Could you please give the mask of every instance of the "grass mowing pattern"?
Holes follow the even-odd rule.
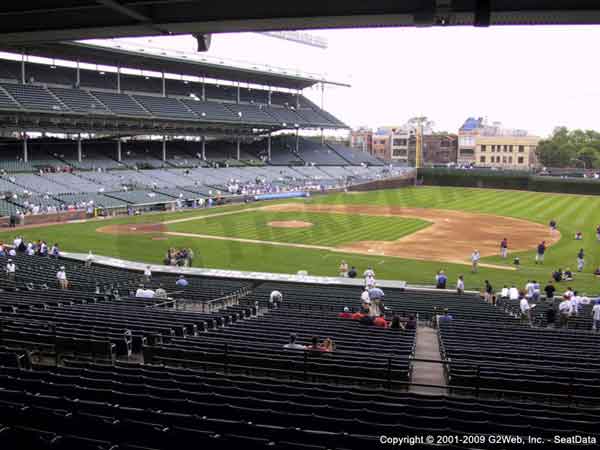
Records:
[[[195,221],[184,222],[168,225],[170,231],[240,238],[265,241],[273,241],[316,245],[332,247],[347,243],[366,240],[373,240],[392,241],[413,233],[431,224],[423,220],[403,218],[367,216],[333,213],[274,212],[258,211],[253,211],[238,214]],[[305,228],[280,228],[268,226],[269,222],[276,221],[291,221],[296,220],[312,223],[313,226]]]
[[[549,279],[550,271],[558,267],[576,269],[576,251],[582,246],[586,253],[586,265],[584,273],[578,274],[570,286],[588,294],[600,294],[600,280],[591,274],[600,263],[600,242],[596,241],[595,228],[600,222],[600,197],[569,195],[516,191],[443,187],[421,187],[394,190],[374,191],[351,195],[335,194],[310,198],[309,203],[336,204],[359,204],[388,206],[425,207],[481,212],[520,218],[546,224],[552,219],[557,220],[563,239],[548,250],[544,266],[536,266],[533,261],[535,250],[521,253],[522,268],[519,272],[481,268],[478,274],[471,274],[467,266],[387,257],[337,253],[319,250],[276,247],[268,245],[173,237],[163,241],[153,241],[150,235],[136,235],[118,236],[96,233],[95,229],[104,225],[124,223],[148,223],[246,208],[246,206],[235,206],[208,210],[129,217],[78,224],[58,225],[26,230],[10,230],[0,233],[0,239],[11,242],[17,232],[29,240],[41,238],[53,242],[59,242],[63,250],[86,253],[91,249],[96,253],[131,260],[160,264],[168,247],[192,247],[196,254],[195,265],[214,268],[290,273],[303,269],[314,275],[336,275],[340,260],[345,259],[360,271],[372,264],[379,279],[402,279],[410,283],[431,285],[438,269],[446,269],[452,287],[458,274],[464,274],[467,288],[479,290],[488,278],[496,289],[505,284],[523,286],[529,278],[545,283]],[[347,222],[359,232],[362,216],[353,216]],[[494,264],[511,264],[497,256],[483,259]],[[572,238],[578,229],[584,233],[584,241],[576,241]],[[562,282],[558,289],[561,293],[567,286]],[[193,221],[188,224],[201,224],[203,221]],[[238,215],[221,217],[235,219]],[[294,213],[294,219],[299,219],[300,214]]]

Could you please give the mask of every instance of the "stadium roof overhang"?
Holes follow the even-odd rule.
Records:
[[[348,87],[349,85],[319,78],[315,76],[305,76],[251,68],[236,67],[229,65],[189,58],[185,55],[170,55],[166,51],[162,52],[136,51],[124,48],[80,42],[55,42],[20,45],[13,46],[2,42],[0,33],[0,50],[16,53],[24,53],[35,56],[127,68],[209,78],[299,90],[309,87],[317,83],[322,83]]]
[[[24,43],[157,35],[298,29],[389,26],[470,25],[596,24],[600,23],[600,6],[596,0],[336,0],[307,0],[296,2],[273,0],[203,2],[190,0],[49,0],[32,2],[27,0],[18,2],[8,1],[0,3],[0,43]]]

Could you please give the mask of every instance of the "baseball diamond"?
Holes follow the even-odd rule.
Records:
[[[556,267],[568,268],[577,266],[576,254],[581,244],[586,250],[586,270],[578,274],[571,284],[576,288],[592,292],[600,290],[593,272],[600,263],[595,235],[596,224],[600,222],[600,199],[596,197],[470,188],[421,187],[359,193],[348,196],[343,193],[314,197],[304,200],[238,205],[178,213],[163,213],[124,218],[93,220],[81,223],[27,229],[22,232],[27,239],[42,236],[62,242],[64,250],[95,253],[158,264],[167,248],[191,247],[196,255],[195,264],[202,267],[292,273],[303,270],[315,275],[335,275],[338,259],[344,258],[357,267],[377,265],[379,279],[402,279],[414,284],[431,284],[436,271],[443,269],[450,278],[464,273],[466,288],[478,289],[486,278],[498,285],[523,284],[530,278],[547,279]],[[469,274],[469,257],[475,247],[482,252],[481,269],[477,274]],[[268,222],[298,220],[313,224],[304,228],[273,228]],[[534,264],[537,243],[544,239],[549,245],[543,266]],[[509,258],[500,258],[500,242],[507,237]],[[552,218],[558,222],[559,233],[552,234],[547,224]],[[581,242],[572,238],[578,230],[587,230]],[[514,270],[513,259],[517,255],[520,259],[520,270]],[[8,241],[13,234],[4,232],[0,237]]]

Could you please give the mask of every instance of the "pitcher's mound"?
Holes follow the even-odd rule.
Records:
[[[313,223],[304,221],[292,220],[287,221],[274,221],[268,222],[267,226],[278,228],[305,228],[313,226]]]

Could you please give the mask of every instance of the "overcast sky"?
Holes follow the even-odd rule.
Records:
[[[501,27],[487,29],[467,27],[463,28],[417,28],[334,30],[323,30],[312,32],[329,40],[329,49],[322,50],[251,33],[214,35],[209,55],[286,67],[308,72],[324,74],[330,79],[349,82],[353,87],[327,89],[325,93],[325,108],[353,127],[363,125],[372,127],[401,124],[414,115],[425,115],[435,121],[437,130],[456,131],[467,116],[483,116],[492,121],[501,121],[505,127],[522,128],[543,136],[549,134],[556,125],[600,129],[600,87],[599,78],[600,60],[597,56],[600,27]],[[152,38],[151,45],[186,50],[193,50],[196,42],[189,36],[182,37]],[[320,104],[320,91],[308,89],[305,93]]]

